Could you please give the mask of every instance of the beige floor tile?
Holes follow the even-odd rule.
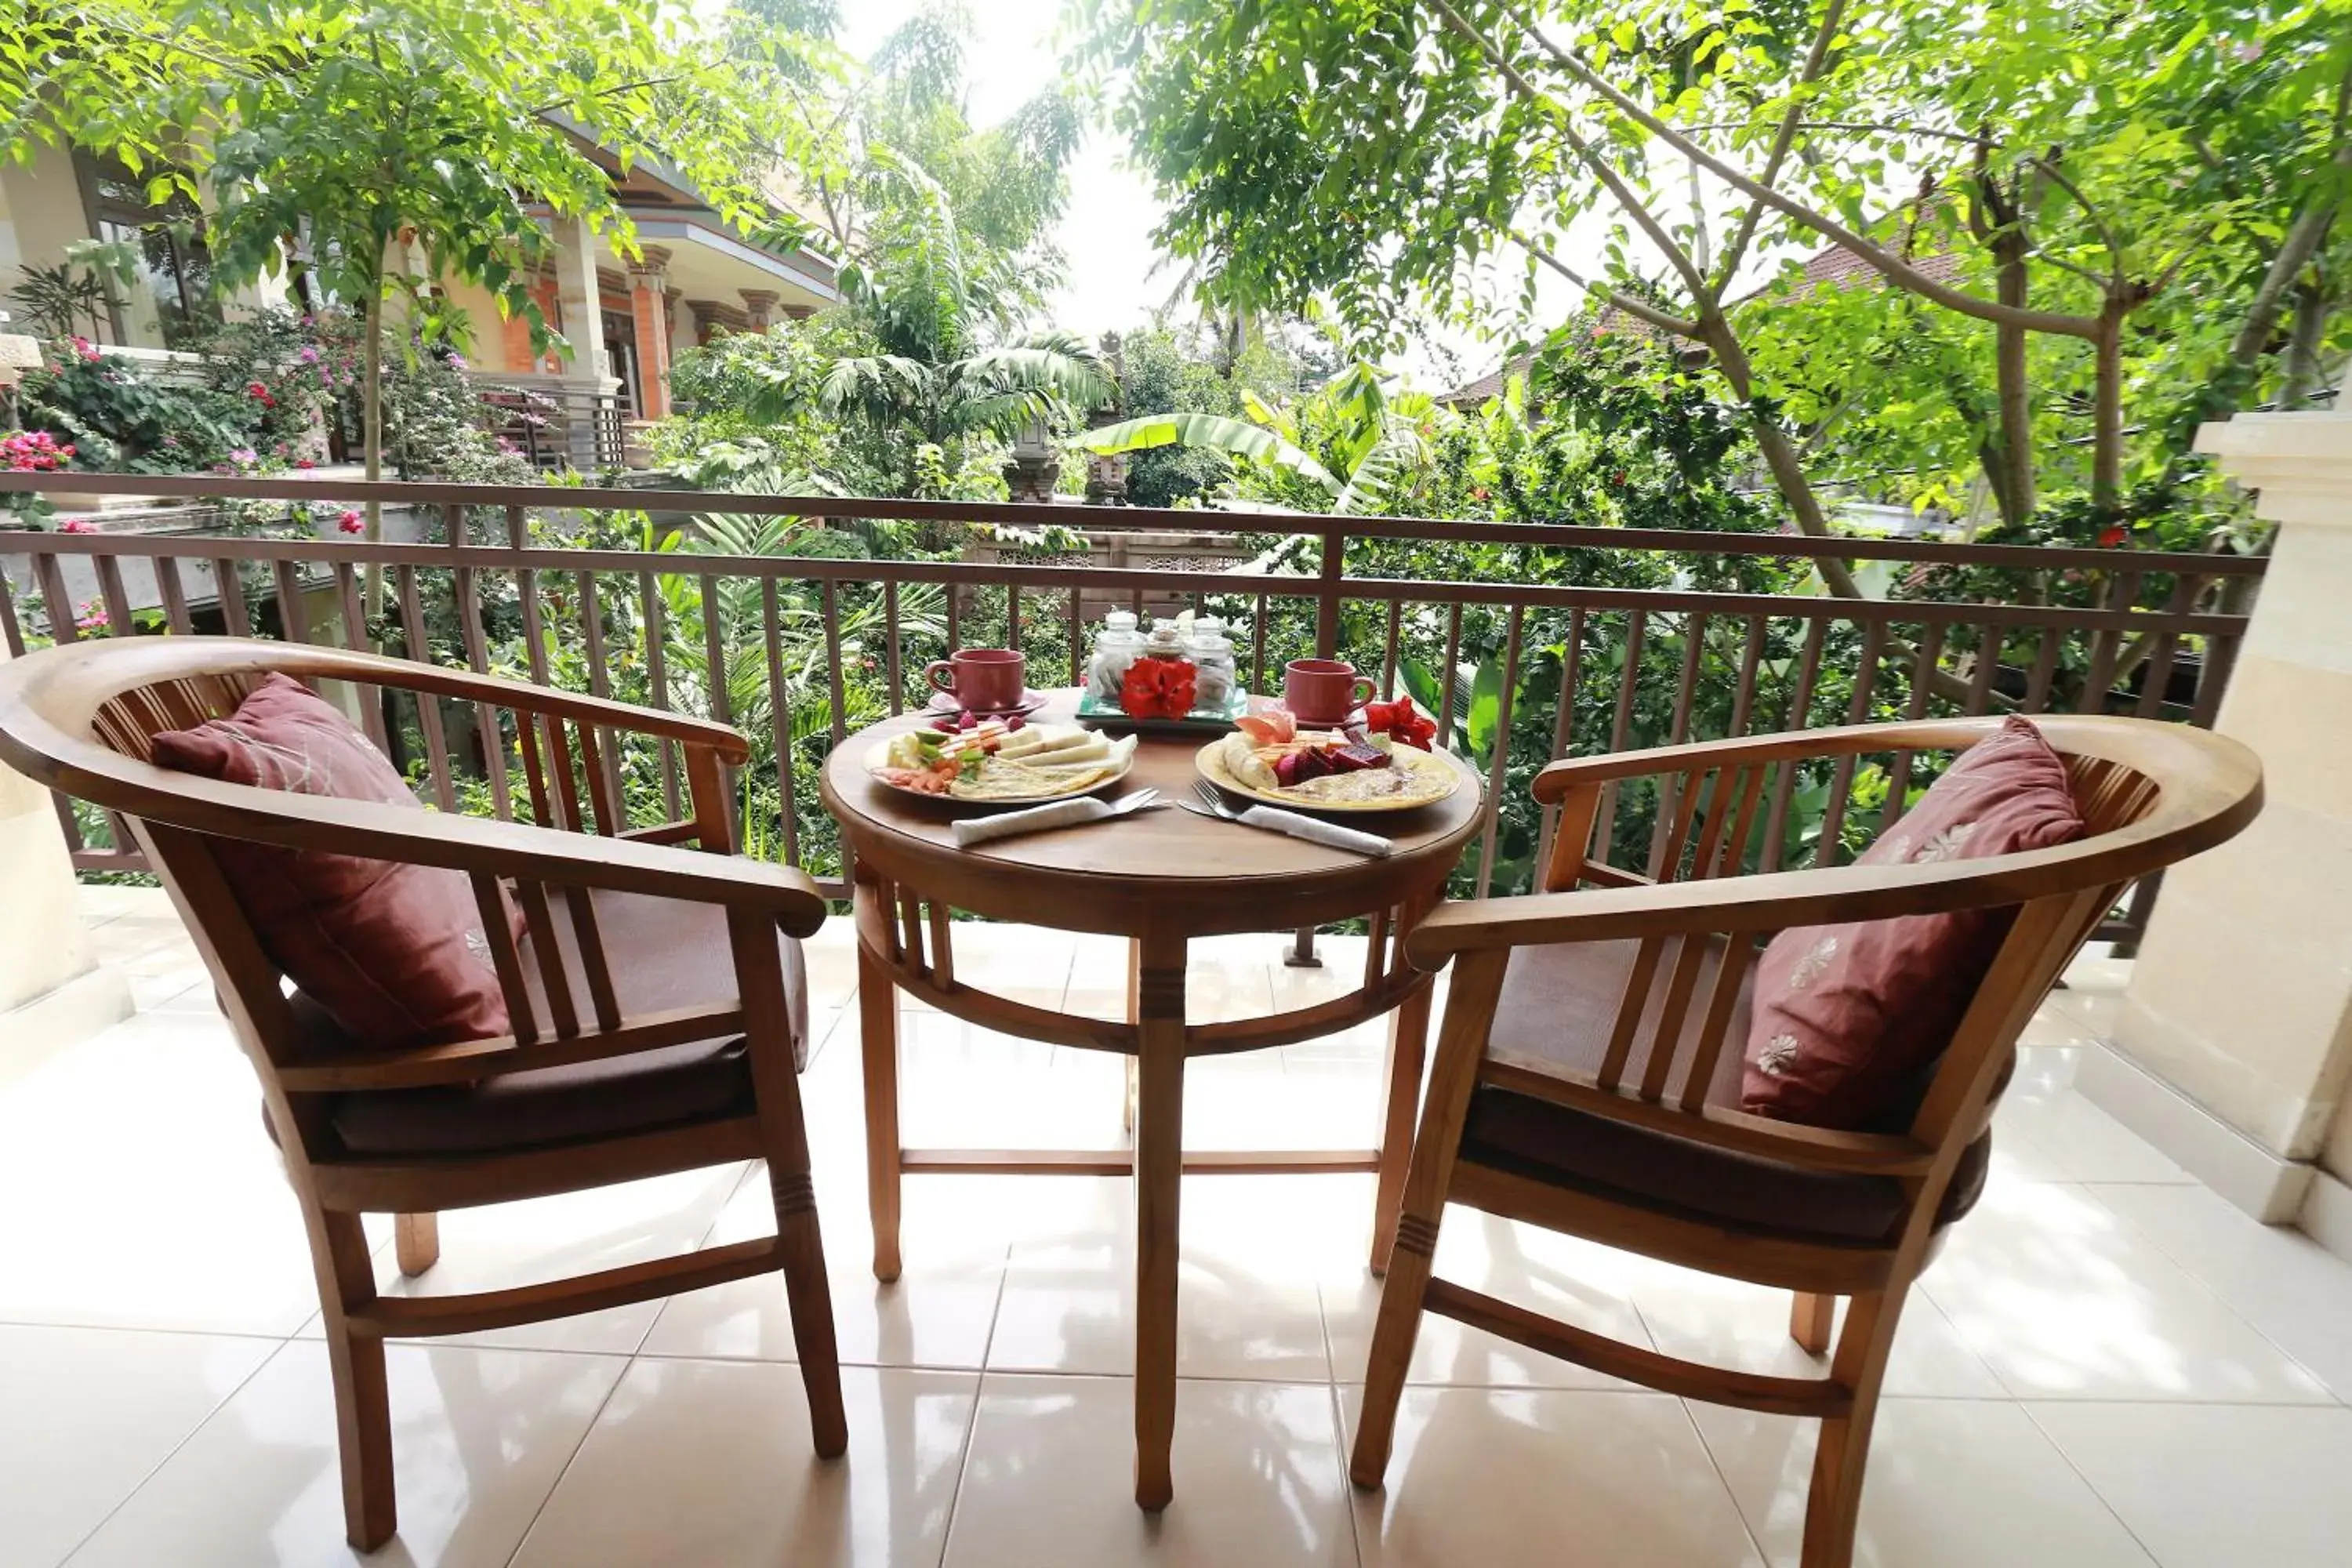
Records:
[[[2004,1402],[1887,1399],[1875,1424],[1853,1562],[1857,1568],[2148,1568],[2151,1561],[2116,1516],[2015,1405]],[[1794,1568],[1799,1562],[1818,1423],[1693,1403],[1689,1407],[1745,1518],[1776,1568]]]
[[[1328,1382],[1330,1374],[1318,1288],[1318,1258],[1329,1245],[1330,1178],[1202,1176],[1186,1179],[1181,1195],[1178,1367],[1183,1377]],[[1116,1179],[1092,1184],[1097,1207],[1087,1222],[1060,1235],[1014,1245],[988,1355],[991,1371],[1126,1374],[1133,1370],[1135,1252],[1131,1186]]]
[[[1252,1568],[1344,1568],[1356,1561],[1330,1392],[1327,1386],[1185,1381],[1179,1384],[1172,1458],[1175,1500],[1162,1514],[1146,1514],[1133,1504],[1132,1384],[1123,1379],[1012,1377],[992,1373],[983,1381],[972,1442],[949,1539],[945,1568],[1189,1568],[1248,1564]]]
[[[1664,1395],[1610,1392],[1408,1387],[1403,1394],[1383,1489],[1353,1494],[1363,1568],[1556,1568],[1570,1563],[1640,1564],[1644,1568],[1724,1568],[1761,1563],[1734,1502],[1680,1402]],[[1340,1390],[1347,1433],[1351,1441],[1362,1401],[1360,1387]]]
[[[138,1016],[54,1056],[0,1092],[0,1321],[285,1335],[292,1332],[316,1310],[315,1288],[300,1215],[262,1124],[252,1072],[220,1019],[161,1012]]]
[[[1627,1255],[1454,1205],[1446,1211],[1435,1258],[1436,1276],[1646,1350],[1654,1347],[1630,1292],[1636,1275]],[[1506,1388],[1624,1389],[1622,1382],[1437,1315],[1423,1313],[1407,1380],[1412,1384]],[[1361,1381],[1368,1363],[1382,1285],[1355,1255],[1347,1269],[1326,1276],[1323,1298],[1334,1376],[1343,1382]]]
[[[324,1346],[297,1341],[285,1347],[183,1446],[71,1559],[75,1567],[268,1568],[383,1562],[444,1568],[506,1563],[627,1363],[620,1358],[394,1344],[387,1352],[400,1528],[396,1545],[373,1558],[361,1559],[345,1542],[331,1385]]]
[[[2352,1536],[2352,1417],[2348,1410],[2214,1406],[2148,1407],[2094,1405],[2031,1405],[2029,1414],[2165,1568],[2342,1568]]]
[[[692,1361],[640,1361],[631,1364],[514,1559],[515,1568],[622,1568],[634,1564],[708,1568],[930,1567],[940,1561],[976,1399],[977,1376],[852,1367],[841,1374],[851,1447],[840,1460],[819,1460],[811,1447],[805,1392],[796,1367]]]
[[[976,1370],[983,1365],[1013,1227],[987,1222],[985,1189],[1001,1184],[940,1176],[908,1181],[901,1237],[904,1268],[898,1282],[883,1286],[871,1274],[872,1250],[863,1180],[820,1180],[819,1205],[838,1352],[845,1363]],[[782,1277],[767,1274],[672,1298],[663,1306],[643,1349],[647,1355],[791,1360],[796,1352]],[[715,1246],[774,1234],[773,1208],[761,1169],[758,1167],[723,1212],[710,1239]]]
[[[1059,1010],[1069,984],[1077,935],[1031,926],[968,921],[954,923],[950,940],[955,978],[961,984],[1034,1006]],[[901,1005],[911,1010],[929,1010],[928,1004],[902,991]]]
[[[276,1340],[72,1328],[0,1326],[0,1566],[48,1568],[79,1542],[279,1347]]]
[[[2014,1397],[2306,1403],[2329,1400],[2325,1388],[2136,1230],[2077,1185],[1995,1181],[1978,1210],[1954,1227],[1943,1254],[1924,1275],[1920,1287],[1952,1322],[1962,1341],[1987,1363]]]
[[[2340,1400],[2352,1401],[2352,1267],[2291,1226],[2262,1226],[2203,1186],[2092,1186],[2094,1195],[2205,1284],[2256,1329],[2322,1379]]]

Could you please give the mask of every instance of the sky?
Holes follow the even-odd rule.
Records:
[[[1066,278],[1045,313],[1050,324],[1091,337],[1139,325],[1168,299],[1182,278],[1181,264],[1167,264],[1150,235],[1164,211],[1143,174],[1125,165],[1123,142],[1105,127],[1091,127],[1071,169],[1069,205],[1055,237],[1067,259]],[[1007,116],[1059,71],[1062,6],[1056,0],[967,0],[976,36],[968,44],[969,117],[975,125],[992,124]],[[865,58],[889,33],[923,6],[923,0],[851,0],[844,6],[839,43],[854,57]],[[1502,358],[1502,344],[1484,342],[1468,331],[1448,331],[1434,335],[1453,354],[1465,381],[1493,368]],[[1433,390],[1457,379],[1443,359],[1417,347],[1393,357],[1387,366]],[[1542,297],[1545,308],[1564,315],[1573,303],[1569,289],[1548,279]]]

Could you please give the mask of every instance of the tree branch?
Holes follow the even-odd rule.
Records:
[[[1780,211],[1848,249],[1887,279],[1963,315],[1995,322],[2008,321],[2035,331],[2096,341],[2102,330],[2098,319],[2036,310],[2016,310],[1939,282],[1836,221],[1785,195],[1709,153],[1537,31],[1507,0],[1499,0],[1500,8],[1526,31],[1563,71],[1674,150],[1696,162],[1737,190]],[[1447,0],[1428,0],[1454,29],[1486,47],[1475,31]]]
[[[1497,70],[1516,95],[1548,116],[1570,150],[1590,168],[1624,211],[1682,278],[1695,298],[1704,303],[1711,297],[1706,278],[1640,197],[1607,161],[1600,157],[1569,122],[1565,112],[1549,95],[1535,89],[1498,48],[1469,25],[1445,0],[1433,0],[1451,23]]]
[[[2076,184],[2060,169],[2056,161],[2049,157],[2038,155],[2027,159],[2028,163],[2071,197],[2084,215],[2109,255],[2111,267],[2110,278],[2114,286],[2122,287],[2126,281],[2124,253],[2110,226]]]
[[[1509,237],[1533,258],[1591,297],[1599,299],[1608,305],[1670,334],[1697,342],[1699,335],[1696,324],[1670,314],[1612,288],[1591,283],[1552,254],[1515,228],[1509,231]]]
[[[1774,184],[1802,123],[1800,117],[1801,89],[1815,81],[1828,62],[1832,39],[1835,38],[1844,7],[1844,0],[1831,0],[1811,47],[1781,125],[1777,132],[1761,178],[1767,185]],[[1752,238],[1761,216],[1762,203],[1751,200],[1722,253],[1716,277],[1717,290],[1727,288]]]

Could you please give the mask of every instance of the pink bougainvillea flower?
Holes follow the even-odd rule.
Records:
[[[100,531],[96,524],[86,519],[79,518],[70,518],[59,523],[59,531],[66,533],[81,534],[94,534]]]
[[[364,524],[361,512],[355,509],[346,509],[341,511],[337,520],[337,525],[340,531],[345,533],[356,534],[363,531]]]

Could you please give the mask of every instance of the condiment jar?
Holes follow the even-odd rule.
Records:
[[[1116,705],[1120,700],[1123,680],[1129,668],[1144,650],[1145,637],[1137,630],[1138,617],[1132,611],[1114,610],[1106,615],[1105,629],[1097,635],[1087,666],[1087,693],[1097,702]]]
[[[1195,712],[1223,715],[1237,684],[1237,668],[1233,642],[1222,635],[1200,633],[1198,624],[1187,649],[1196,667]]]

